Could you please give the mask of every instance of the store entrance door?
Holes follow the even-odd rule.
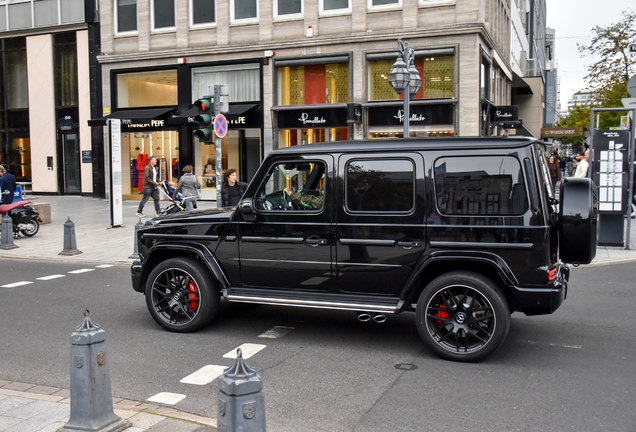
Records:
[[[60,193],[66,195],[77,195],[81,194],[81,176],[80,172],[81,166],[81,161],[79,141],[79,136],[77,131],[69,131],[60,134],[60,141],[61,145],[60,152],[61,157],[58,166],[62,172],[58,174],[60,186]]]

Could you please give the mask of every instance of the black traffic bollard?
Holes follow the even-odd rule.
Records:
[[[75,228],[74,223],[70,220],[70,216],[64,224],[64,247],[63,251],[58,254],[72,256],[81,254],[82,252],[77,249],[75,233]]]
[[[218,378],[218,403],[217,432],[266,432],[264,402],[262,391],[262,379],[254,370],[244,362],[240,347],[237,351],[237,359],[231,367],[225,370],[222,376]]]
[[[108,365],[105,345],[106,335],[104,330],[90,320],[89,313],[87,309],[84,313],[84,321],[71,336],[71,371],[70,375],[71,391],[70,417],[67,423],[57,432],[112,432],[121,431],[131,426],[130,422],[122,419],[114,413]]]
[[[18,245],[14,244],[13,237],[13,226],[11,217],[7,213],[1,218],[2,222],[2,231],[0,235],[0,249],[11,249],[18,248]]]
[[[134,237],[134,249],[133,254],[129,256],[129,259],[137,259],[139,258],[138,247],[138,232],[144,225],[140,217],[139,220],[137,224],[135,224]]]

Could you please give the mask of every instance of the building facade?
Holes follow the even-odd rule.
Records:
[[[96,191],[104,192],[104,185],[94,182],[103,179],[103,143],[99,133],[94,141],[87,121],[102,110],[95,102],[101,95],[101,79],[95,60],[100,41],[95,2],[79,0],[0,0],[0,161],[19,181],[31,185],[34,192],[69,194],[92,194]]]
[[[103,114],[90,120],[94,128],[105,134],[107,118],[121,119],[123,197],[131,199],[140,197],[140,175],[150,155],[158,157],[162,181],[179,178],[183,165],[192,164],[204,187],[203,198],[215,198],[215,184],[211,169],[221,162],[223,168],[237,168],[240,180],[249,181],[265,154],[275,148],[349,139],[402,137],[403,123],[402,101],[388,83],[388,73],[397,57],[397,39],[402,38],[415,52],[414,63],[424,82],[410,104],[410,136],[424,137],[461,135],[468,136],[502,134],[485,113],[495,106],[510,105],[513,75],[510,64],[510,5],[508,0],[152,0],[100,0],[101,54]],[[229,133],[223,140],[222,161],[216,161],[214,145],[205,145],[193,137],[194,101],[213,92],[212,85],[229,84]]]

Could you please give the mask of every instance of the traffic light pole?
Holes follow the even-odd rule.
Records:
[[[222,140],[215,132],[215,152],[216,162],[215,166],[216,170],[216,198],[217,208],[223,208],[222,197],[223,174],[222,153]],[[214,119],[221,113],[221,85],[214,85]]]

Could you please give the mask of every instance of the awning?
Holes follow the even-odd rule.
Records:
[[[238,103],[230,105],[229,110],[228,112],[224,114],[228,119],[232,116],[238,116],[255,107],[259,105],[260,104],[254,103]]]
[[[92,119],[88,121],[89,126],[105,126],[108,119],[121,119],[123,125],[146,125],[151,128],[154,121],[166,120],[168,118],[168,114],[176,108],[172,107],[165,107],[163,108],[151,108],[118,110],[104,117],[96,119]]]
[[[231,103],[228,113],[223,113],[228,120],[235,120],[242,114],[259,105],[258,103]],[[193,107],[174,117],[170,117],[168,123],[171,125],[184,125],[192,123],[195,116],[199,115],[197,107]]]
[[[516,94],[533,94],[533,92],[531,88],[517,73],[513,71],[512,74],[513,77],[511,85],[512,88],[517,90]]]

